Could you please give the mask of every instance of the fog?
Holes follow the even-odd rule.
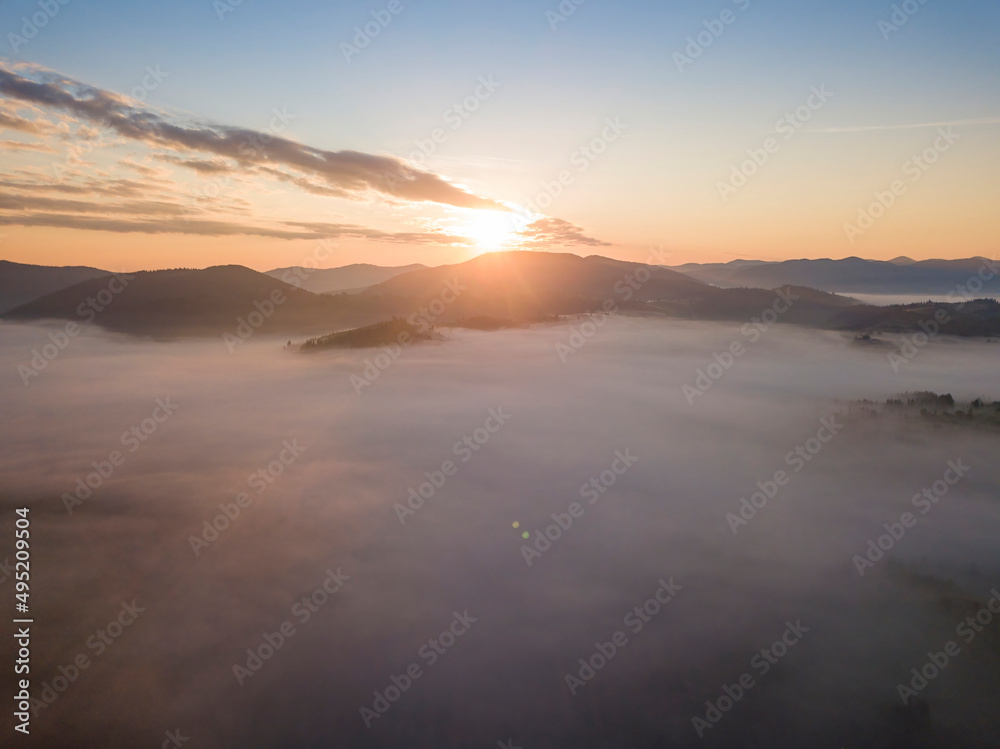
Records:
[[[967,645],[955,627],[982,608],[1000,583],[997,432],[848,417],[846,401],[924,390],[1000,400],[996,343],[934,340],[897,373],[887,359],[888,346],[862,346],[839,334],[779,325],[751,344],[736,325],[614,318],[576,349],[569,323],[498,332],[448,331],[446,340],[407,348],[358,395],[358,380],[377,351],[289,354],[278,340],[255,337],[230,355],[221,340],[157,343],[87,331],[25,387],[16,371],[52,328],[0,325],[3,434],[0,532],[12,539],[15,507],[31,507],[34,697],[82,652],[91,663],[32,720],[32,746],[153,747],[178,728],[190,747],[497,747],[728,747],[995,747],[1000,740],[1000,634],[996,621]],[[905,707],[897,688],[951,639],[962,651]],[[860,576],[854,557],[909,510],[919,517],[891,549]],[[790,480],[734,533],[728,516],[783,469]],[[950,460],[972,468],[923,516],[910,499],[944,477]],[[684,393],[734,340],[747,351],[696,397]],[[243,491],[253,502],[206,546],[190,542]],[[143,610],[102,652],[86,643],[134,599]],[[124,459],[86,500],[62,499],[116,449]],[[296,630],[256,672],[247,669],[248,653],[288,621]],[[624,617],[662,588],[661,580],[679,591],[637,631]],[[807,630],[763,674],[750,661],[786,633],[789,622]],[[292,608],[330,577],[339,572],[341,587],[304,622]],[[576,501],[583,510],[543,553],[523,552]],[[581,664],[620,630],[628,639],[589,680],[580,679]],[[177,409],[140,441],[122,442],[123,433],[153,416],[157,399]],[[754,683],[713,723],[706,711],[748,672]],[[377,698],[415,662],[422,673],[380,714]],[[469,618],[432,664],[421,649],[455,622],[455,612]],[[428,472],[441,485],[418,511],[400,512]],[[820,447],[798,471],[786,457],[812,438]],[[593,478],[603,490],[592,504],[580,488]],[[272,463],[271,482],[247,477]],[[837,434],[817,441],[824,418]],[[0,728],[13,731],[8,709]]]
[[[918,304],[929,302],[953,304],[969,301],[969,297],[963,297],[957,292],[952,292],[950,296],[946,293],[902,294],[864,294],[841,292],[841,295],[851,297],[862,303],[877,306],[884,306]],[[1000,299],[1000,293],[985,293],[977,294],[975,298]]]

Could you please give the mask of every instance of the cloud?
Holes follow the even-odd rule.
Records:
[[[164,162],[182,166],[203,174],[212,174],[227,173],[235,170],[235,166],[219,159],[206,160],[202,159],[187,159],[171,154],[155,154],[154,158]]]
[[[56,150],[44,144],[36,143],[30,143],[8,140],[2,140],[0,143],[0,150],[9,151],[28,151],[48,153],[55,153]]]
[[[148,180],[160,182],[169,182],[170,171],[165,168],[158,168],[139,162],[131,158],[127,157],[120,160],[119,164],[127,167]]]
[[[392,156],[368,154],[349,150],[335,152],[311,147],[273,133],[179,118],[119,94],[91,86],[36,66],[17,65],[0,60],[0,94],[42,109],[71,115],[82,122],[100,126],[130,140],[182,153],[201,153],[232,160],[244,171],[263,166],[287,169],[301,176],[314,178],[340,195],[363,199],[373,195],[415,202],[433,202],[457,207],[502,210],[509,210],[499,203],[476,195],[436,174],[430,173]],[[204,162],[197,160],[183,160],[182,164],[196,170],[204,168]],[[275,121],[291,120],[293,116],[278,112]],[[13,126],[27,127],[7,112]],[[273,131],[283,128],[276,121]]]
[[[33,134],[41,133],[41,128],[32,120],[30,120],[8,110],[0,109],[0,129],[8,129]]]
[[[296,226],[317,232],[317,236],[327,237],[348,236],[363,237],[368,239],[406,243],[451,245],[455,244],[466,245],[474,244],[469,238],[436,232],[385,232],[364,227],[316,222],[283,222],[289,226]]]
[[[266,175],[276,180],[292,184],[307,192],[320,195],[350,199],[357,199],[356,195],[344,189],[317,182],[308,178],[291,174],[285,171],[268,167],[259,167],[257,173]]]
[[[833,127],[812,130],[808,132],[825,133],[863,132],[887,130],[924,129],[928,128],[987,125],[993,125],[1000,124],[1000,117],[979,118],[923,123],[884,125]]]
[[[189,234],[207,236],[251,235],[285,239],[310,239],[321,238],[315,232],[291,231],[246,225],[216,220],[173,218],[165,220],[139,220],[132,218],[110,218],[106,217],[49,213],[35,213],[28,215],[0,215],[0,225],[16,225],[30,227],[48,227],[128,233],[162,234],[166,233]]]
[[[1,537],[13,538],[15,507],[32,506],[32,549],[46,564],[45,645],[32,652],[32,668],[50,683],[80,650],[96,662],[51,705],[59,717],[32,723],[35,746],[135,747],[178,726],[203,746],[494,747],[501,737],[520,747],[913,747],[1000,747],[996,704],[997,622],[993,622],[930,687],[931,717],[900,705],[895,685],[945,643],[999,579],[996,436],[983,428],[927,429],[904,419],[853,420],[800,469],[785,458],[844,406],[833,399],[884,398],[903,389],[946,386],[957,394],[998,393],[995,347],[972,342],[929,345],[904,373],[894,375],[883,354],[836,335],[778,324],[692,408],[680,390],[741,335],[739,323],[671,322],[614,315],[563,367],[555,353],[580,323],[490,333],[451,331],[444,342],[406,350],[360,400],[348,383],[377,352],[361,349],[295,357],[279,350],[284,341],[259,333],[229,355],[218,334],[203,341],[124,340],[89,327],[27,388],[12,374],[55,328],[7,323],[0,344],[0,392],[5,427],[0,433]],[[973,470],[862,580],[850,561],[959,455]],[[179,409],[69,516],[61,498],[121,444],[121,435],[168,395]],[[403,525],[393,507],[432,472],[497,408],[513,416]],[[699,743],[691,722],[747,671],[759,680]],[[358,714],[413,662],[426,670],[369,730]],[[102,656],[85,643],[134,596],[146,610]],[[781,468],[791,477],[735,536],[725,518]],[[766,674],[750,661],[799,617],[812,631]],[[296,633],[240,687],[232,670],[288,620]],[[305,623],[290,611],[340,565],[352,579]],[[621,630],[625,647],[572,697],[564,680]],[[480,619],[431,665],[419,650],[448,625],[457,607]],[[625,449],[639,459],[596,502],[581,502],[580,485],[598,478]],[[529,569],[523,551],[575,501],[585,508]],[[258,497],[247,476],[277,458],[286,439],[306,448]],[[195,558],[190,541],[247,490],[254,500]],[[662,611],[622,621],[672,575],[684,589]]]
[[[243,181],[263,178],[281,181],[311,194],[354,200],[370,200],[374,195],[393,203],[427,201],[465,208],[510,210],[396,158],[350,151],[333,152],[312,148],[274,134],[195,121],[152,109],[120,94],[89,86],[35,65],[0,63],[0,107],[0,125],[28,134],[65,139],[71,132],[86,142],[108,134],[113,140],[143,144],[151,147],[145,158],[121,157],[117,164],[138,175],[138,179],[98,178],[71,167],[86,163],[74,156],[56,182],[44,169],[23,169],[0,180],[0,225],[40,226],[126,233],[173,233],[209,236],[250,235],[284,239],[355,237],[377,241],[429,245],[469,245],[470,239],[440,231],[392,232],[346,223],[296,222],[249,222],[233,214],[247,214],[248,203],[238,197],[197,195],[193,202],[157,163],[182,167],[205,177],[224,176]],[[54,151],[50,145],[0,141],[0,150]],[[549,227],[565,243],[600,243],[572,233],[566,225]],[[208,215],[207,209],[221,210],[230,215]]]
[[[60,211],[76,213],[88,213],[150,215],[182,215],[191,211],[184,206],[174,203],[150,200],[132,201],[120,204],[93,203],[89,201],[9,194],[0,194],[0,211],[35,211]]]
[[[246,235],[292,240],[297,239],[320,239],[350,237],[415,244],[470,244],[468,239],[443,234],[410,232],[392,233],[349,224],[286,222],[276,227],[259,226],[228,221],[192,217],[184,213],[183,207],[151,202],[138,202],[115,206],[89,204],[82,201],[64,201],[39,198],[29,202],[24,197],[6,196],[0,199],[0,210],[39,208],[46,205],[54,210],[62,209],[67,213],[39,212],[0,215],[0,225],[13,225],[29,227],[46,227],[127,233],[164,234],[171,233],[206,236],[223,236]],[[87,213],[116,213],[120,211],[133,211],[130,216],[81,215]]]
[[[155,176],[156,169],[142,169],[146,165],[126,159],[126,166],[146,174],[144,179],[101,179],[85,178],[72,182],[54,182],[42,175],[29,175],[21,179],[0,179],[0,225],[39,226],[85,230],[155,234],[172,233],[207,236],[250,235],[281,239],[313,239],[351,237],[387,242],[429,245],[468,245],[469,239],[437,231],[413,232],[391,232],[345,223],[283,221],[270,226],[247,223],[246,217],[252,212],[249,203],[235,196],[201,197],[194,201],[179,193],[163,189],[164,181]],[[207,209],[224,209],[226,214],[209,214]]]
[[[153,187],[144,181],[126,179],[99,180],[85,179],[81,183],[58,182],[37,178],[32,173],[28,173],[33,179],[0,179],[0,189],[12,191],[51,192],[78,194],[106,195],[120,197],[146,195]]]
[[[537,245],[588,246],[611,246],[609,243],[586,236],[582,233],[582,229],[567,221],[555,218],[544,218],[535,221],[526,227],[520,234],[526,244]]]

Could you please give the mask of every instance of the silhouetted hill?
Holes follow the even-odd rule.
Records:
[[[90,312],[85,302],[103,292],[106,299],[110,277],[91,279],[20,306],[3,314],[6,319],[21,320],[49,318],[91,322],[112,331],[158,337],[235,334],[238,317],[246,320],[262,306],[266,311],[273,291],[285,298],[256,330],[264,332],[300,333],[325,331],[333,327],[370,324],[398,312],[391,303],[373,298],[319,295],[297,289],[273,278],[241,266],[218,266],[202,270],[170,270],[133,273],[127,286],[99,311]]]
[[[923,424],[937,431],[944,427],[995,431],[1000,430],[1000,402],[981,396],[969,401],[957,402],[950,393],[939,394],[929,391],[900,393],[883,401],[859,400],[848,403],[844,418],[854,421],[871,420],[892,420],[904,422],[911,426]]]
[[[17,263],[0,259],[0,314],[35,299],[86,280],[108,275],[108,271],[82,266],[54,267]]]
[[[743,288],[721,289],[707,286],[698,297],[680,301],[659,300],[649,306],[654,309],[670,316],[699,320],[749,321],[760,317],[768,308],[780,312],[778,319],[781,323],[787,323],[826,328],[836,326],[842,310],[859,305],[852,299],[809,288],[786,286],[776,290]]]
[[[772,307],[779,292],[799,297],[778,318],[779,323],[789,323],[819,328],[867,333],[910,333],[922,330],[921,324],[929,327],[940,309],[947,313],[947,320],[939,326],[941,335],[970,336],[1000,336],[1000,303],[990,299],[981,299],[963,303],[925,303],[885,306],[860,304],[849,298],[803,287],[787,286],[772,290],[742,288],[722,289],[710,287],[700,298],[679,302],[658,302],[650,306],[665,314],[689,319],[708,320],[748,321],[761,317],[764,311]]]
[[[438,299],[451,300],[435,321],[448,323],[483,316],[513,320],[533,320],[556,314],[573,314],[597,309],[606,300],[611,299],[624,308],[635,308],[641,302],[662,298],[683,299],[701,294],[706,286],[671,270],[595,256],[583,258],[572,254],[517,251],[485,254],[466,262],[403,274],[369,289],[365,295],[411,298],[420,307]]]
[[[962,304],[926,303],[878,307],[866,305],[859,305],[841,310],[831,321],[830,328],[870,333],[875,332],[906,333],[919,331],[931,327],[936,315],[942,310],[947,314],[947,319],[940,327],[940,334],[962,336],[1000,336],[1000,303],[991,299],[979,299]]]
[[[401,274],[427,268],[422,263],[396,267],[385,267],[368,264],[354,264],[330,269],[313,269],[295,266],[267,271],[266,274],[302,289],[316,293],[330,293],[360,291],[376,284],[383,282]]]
[[[768,261],[763,261],[738,259],[724,263],[711,263],[707,264],[691,263],[669,267],[670,269],[706,283],[723,287],[728,286],[728,278],[742,269],[754,266],[772,264]]]
[[[852,257],[840,260],[821,259],[811,260],[805,259],[780,262],[757,262],[747,265],[738,260],[733,263],[679,266],[675,269],[701,281],[722,287],[772,288],[789,284],[840,293],[903,294],[931,294],[944,295],[969,282],[987,263],[983,258],[913,261],[903,257],[890,261],[874,261]],[[1000,273],[987,266],[985,275],[994,274],[976,293],[1000,293]]]
[[[93,323],[113,331],[158,337],[236,335],[240,319],[258,331],[295,336],[366,327],[398,316],[412,325],[469,325],[491,329],[606,309],[623,312],[691,319],[747,322],[778,309],[777,321],[836,330],[910,332],[933,317],[938,309],[948,309],[951,320],[941,332],[958,335],[997,335],[1000,331],[1000,305],[986,299],[964,305],[925,304],[885,307],[862,306],[854,300],[815,289],[791,285],[772,290],[760,288],[722,288],[706,285],[673,271],[599,257],[529,252],[487,254],[457,265],[428,268],[401,274],[360,294],[338,295],[313,294],[241,266],[222,266],[199,270],[169,270],[136,273],[118,295],[109,293],[116,276],[89,279],[7,311],[3,317],[14,321],[51,318]],[[268,314],[273,292],[284,300]],[[91,299],[97,300],[100,312],[87,307]],[[795,299],[786,309],[780,298]]]
[[[387,321],[359,328],[333,333],[305,341],[300,348],[301,351],[308,352],[332,348],[369,348],[397,344],[407,345],[421,341],[430,340],[434,337],[429,333],[407,322],[401,318],[394,318]]]

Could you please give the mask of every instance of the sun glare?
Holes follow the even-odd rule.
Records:
[[[510,246],[516,241],[517,235],[529,224],[529,219],[516,212],[506,212],[486,210],[476,210],[464,220],[458,229],[459,233],[475,242],[476,248],[482,251],[499,250]]]

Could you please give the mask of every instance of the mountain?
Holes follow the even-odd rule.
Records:
[[[779,318],[781,322],[823,328],[839,328],[842,311],[859,306],[855,300],[805,287],[786,286],[779,289],[742,288],[724,289],[705,287],[704,292],[696,297],[680,301],[661,300],[651,303],[648,308],[670,316],[694,320],[747,321],[760,318],[767,309],[783,309]],[[777,308],[773,307],[778,298],[782,299]],[[792,300],[787,305],[783,300],[786,297]]]
[[[704,264],[690,263],[678,266],[668,267],[673,270],[706,283],[718,286],[726,286],[729,277],[743,269],[756,266],[773,264],[768,261],[759,261],[738,259],[725,263]]]
[[[959,335],[997,335],[1000,331],[1000,304],[990,301],[956,305],[925,304],[872,307],[828,292],[790,284],[775,288],[717,288],[672,270],[595,256],[532,252],[502,252],[483,255],[463,263],[402,273],[359,294],[315,294],[241,266],[221,266],[200,270],[145,271],[125,277],[125,287],[117,275],[89,279],[7,311],[2,317],[9,320],[62,319],[92,323],[113,331],[162,338],[185,336],[247,336],[255,330],[292,337],[318,337],[371,326],[398,318],[427,332],[432,325],[494,329],[602,310],[694,320],[715,320],[748,323],[777,311],[780,322],[827,329],[864,332],[918,330],[921,323],[933,319],[937,309],[948,309],[952,321],[941,332]],[[391,329],[385,325],[354,335],[329,338],[331,343],[354,345],[375,340]]]
[[[356,292],[385,281],[401,274],[424,269],[428,267],[421,264],[414,264],[396,267],[385,267],[368,264],[354,264],[330,269],[313,269],[295,266],[267,271],[266,274],[292,285],[314,293]]]
[[[757,262],[749,266],[735,263],[678,266],[674,269],[698,280],[721,287],[772,288],[785,285],[805,286],[834,293],[906,294],[926,294],[945,295],[966,284],[985,268],[984,275],[993,275],[983,286],[979,293],[988,294],[1000,293],[1000,270],[985,259],[907,261],[906,257],[891,261],[875,261],[851,257],[841,260],[819,259],[776,262]]]
[[[431,334],[423,331],[420,327],[409,323],[401,318],[393,318],[392,320],[306,340],[299,349],[304,352],[312,352],[334,348],[370,348],[402,343],[407,344],[434,339]]]
[[[412,305],[430,310],[427,318],[436,324],[490,329],[514,323],[598,311],[608,302],[617,311],[701,320],[750,321],[774,305],[779,294],[769,289],[719,289],[699,282],[673,270],[595,256],[583,258],[570,254],[527,252],[488,253],[461,264],[434,268],[402,275],[369,289],[364,295],[412,299]],[[785,290],[797,297],[780,318],[782,322],[829,328],[843,327],[842,312],[859,304],[856,300],[809,288],[787,286]],[[438,309],[428,306],[436,301]]]
[[[89,321],[113,331],[160,337],[183,335],[219,335],[235,330],[238,317],[245,319],[277,289],[288,299],[259,328],[267,332],[322,334],[382,322],[394,316],[407,317],[417,312],[428,324],[453,324],[492,318],[513,324],[597,310],[605,300],[612,300],[622,310],[641,310],[648,299],[686,300],[713,291],[710,287],[670,270],[594,256],[582,258],[575,255],[530,252],[490,253],[460,264],[416,270],[394,276],[360,294],[342,295],[316,294],[296,288],[277,279],[240,266],[222,266],[199,270],[148,271],[134,274],[128,285],[98,312],[86,308],[86,300],[108,290],[108,279],[91,279],[7,311],[5,319],[22,320],[50,318]]]
[[[108,271],[83,266],[52,267],[18,263],[0,259],[0,314],[30,301],[89,279],[108,275]]]
[[[225,332],[235,335],[239,318],[252,323],[261,318],[261,324],[253,328],[262,332],[301,333],[327,333],[332,329],[371,324],[403,311],[389,301],[373,298],[320,295],[298,289],[266,275],[241,266],[217,266],[202,270],[171,270],[138,272],[124,277],[128,282],[123,288],[114,276],[87,280],[7,311],[2,317],[9,320],[62,319],[92,323],[113,331],[164,338],[185,335],[222,336]],[[95,306],[87,306],[90,299],[95,300]]]
[[[861,334],[884,333],[914,333],[934,329],[936,315],[948,313],[938,331],[944,335],[988,337],[1000,335],[1000,303],[989,298],[963,303],[923,303],[887,306],[877,306],[861,304],[852,299],[804,287],[787,286],[772,290],[744,288],[724,289],[709,287],[709,292],[699,298],[680,303],[662,301],[651,304],[650,308],[671,316],[697,320],[712,320],[744,322],[762,319],[765,311],[773,305],[777,296],[791,296],[795,301],[778,318],[782,324],[796,324],[815,328],[856,332]]]
[[[858,305],[843,310],[828,327],[835,329],[854,331],[861,333],[907,333],[926,332],[934,329],[936,315],[948,314],[940,328],[940,333],[947,335],[964,336],[1000,336],[1000,302],[990,299],[980,299],[974,301],[956,304],[929,303],[885,306]]]
[[[410,298],[420,307],[439,299],[446,302],[444,310],[434,316],[441,322],[453,322],[482,316],[516,320],[532,320],[560,314],[572,314],[598,309],[605,300],[611,300],[624,309],[640,308],[642,302],[665,298],[675,300],[699,296],[707,289],[705,285],[672,270],[597,256],[582,258],[573,254],[518,251],[489,253],[460,264],[431,268],[401,275],[368,289],[366,295]]]

